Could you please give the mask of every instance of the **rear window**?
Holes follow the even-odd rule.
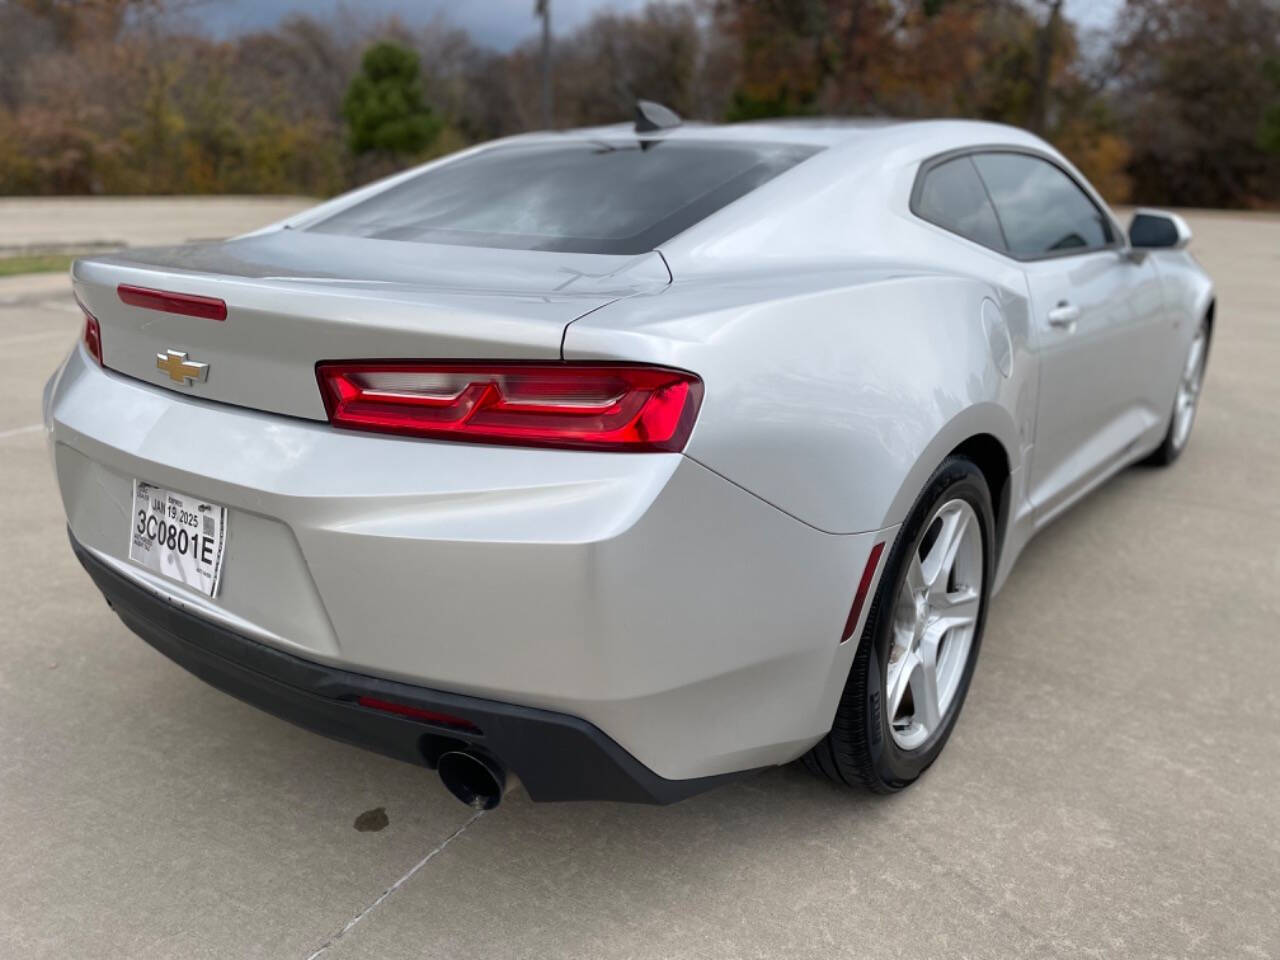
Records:
[[[1000,226],[986,190],[970,157],[963,156],[934,166],[925,173],[913,210],[922,218],[978,243],[997,250],[1003,250],[1005,245]]]
[[[380,239],[534,250],[630,255],[647,252],[817,152],[819,147],[785,144],[668,140],[664,141],[577,141],[497,147],[429,170],[309,227],[311,231]]]

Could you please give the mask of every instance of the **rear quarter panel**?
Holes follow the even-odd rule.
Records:
[[[690,369],[705,379],[705,399],[686,455],[804,522],[832,534],[877,530],[901,522],[928,476],[952,448],[975,434],[989,433],[1002,443],[1015,470],[1033,436],[1036,378],[1028,338],[1026,302],[1015,281],[1006,287],[980,278],[884,267],[859,270],[776,270],[749,277],[704,277],[607,307],[568,327],[565,358],[630,358]]]

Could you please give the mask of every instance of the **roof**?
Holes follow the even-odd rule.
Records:
[[[885,197],[909,188],[915,165],[928,158],[962,148],[988,146],[1021,146],[1043,151],[1073,169],[1050,145],[1032,134],[1012,126],[972,120],[895,120],[888,118],[795,118],[719,125],[692,123],[639,134],[631,122],[562,131],[529,132],[479,144],[366,186],[267,229],[304,228],[437,166],[510,144],[558,144],[609,141],[622,145],[667,140],[792,144],[822,149],[663,244],[664,252],[699,246],[700,263],[739,262],[738,244],[746,244],[754,256],[761,250],[759,225],[767,222],[775,258],[817,262],[831,259],[844,246],[852,245],[861,232],[843,229],[843,225],[859,218],[868,223],[881,214]],[[832,209],[841,209],[840,228],[832,238]]]
[[[877,143],[900,146],[914,142],[987,143],[1019,143],[1027,145],[1041,145],[1039,138],[1017,127],[983,121],[958,119],[913,119],[882,117],[790,117],[726,124],[689,122],[673,128],[638,134],[631,122],[559,131],[545,131],[518,135],[518,139],[596,138],[601,139],[683,139],[794,143],[830,147],[856,143],[867,146]]]

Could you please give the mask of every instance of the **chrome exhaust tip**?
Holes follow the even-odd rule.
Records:
[[[508,775],[497,763],[479,754],[457,750],[444,752],[437,761],[437,771],[445,788],[463,803],[477,810],[490,810],[496,808],[509,787]]]

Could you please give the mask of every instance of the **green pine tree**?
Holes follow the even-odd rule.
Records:
[[[351,81],[343,106],[343,115],[348,125],[350,146],[354,154],[376,152],[414,154],[423,150],[438,136],[442,123],[424,101],[417,54],[390,42],[381,42],[370,48],[363,56],[361,69]]]

